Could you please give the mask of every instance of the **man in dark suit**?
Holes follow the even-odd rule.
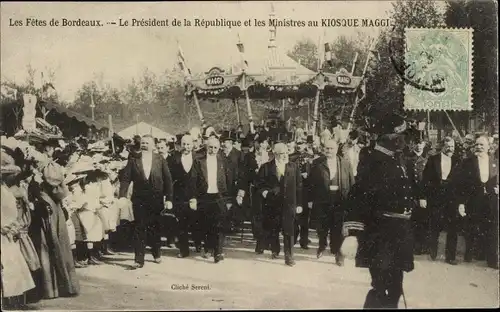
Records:
[[[235,131],[223,131],[221,138],[222,145],[221,154],[226,162],[229,171],[232,176],[231,177],[232,185],[228,185],[228,192],[233,201],[236,199],[240,170],[242,159],[242,153],[234,147],[234,143],[237,139]],[[228,213],[225,227],[227,232],[234,232],[236,227],[239,227],[243,221],[242,210],[240,206],[233,205],[233,208]]]
[[[277,143],[274,147],[274,160],[266,163],[259,169],[257,180],[257,189],[263,200],[264,228],[268,234],[267,236],[270,241],[272,252],[272,258],[276,260],[280,251],[279,233],[282,228],[284,240],[285,264],[291,266],[295,265],[292,251],[296,218],[296,214],[302,213],[302,179],[299,169],[296,164],[292,162],[288,162],[288,150],[285,144],[281,143]]]
[[[255,253],[262,254],[267,247],[263,228],[262,195],[258,193],[256,188],[257,184],[257,174],[262,165],[272,160],[272,154],[268,151],[269,145],[268,133],[262,132],[256,135],[256,139],[255,149],[245,155],[238,185],[239,188],[236,199],[238,205],[242,205],[245,199],[249,203],[250,209],[250,216],[252,224],[252,230],[253,236],[256,241]]]
[[[218,139],[214,137],[210,137],[206,142],[207,153],[205,157],[199,160],[199,172],[197,176],[197,186],[198,196],[200,203],[200,225],[203,231],[205,244],[202,257],[207,258],[207,251],[212,250],[214,257],[214,262],[216,263],[224,259],[223,252],[224,237],[223,232],[224,221],[227,215],[227,211],[231,209],[233,198],[229,197],[229,186],[233,184],[232,175],[225,161],[219,153],[220,143]]]
[[[465,234],[466,246],[466,250],[464,260],[469,263],[474,256],[477,260],[483,260],[485,257],[489,267],[498,269],[498,198],[498,165],[493,157],[488,154],[489,146],[489,141],[487,135],[481,135],[476,138],[475,145],[475,155],[467,159],[462,163],[457,181],[458,204],[459,214],[465,218],[466,226]]]
[[[312,157],[306,151],[306,141],[302,138],[297,138],[295,142],[296,143],[294,152],[289,155],[289,160],[296,163],[301,173],[303,189],[303,193],[301,207],[302,205],[304,211],[299,216],[297,222],[294,240],[295,245],[297,242],[300,233],[300,238],[299,243],[302,249],[309,249],[308,245],[309,243],[309,231],[310,213],[313,203],[309,204],[311,191],[309,183],[309,176],[311,168]]]
[[[120,197],[126,197],[129,184],[133,181],[133,192],[131,200],[132,202],[135,222],[134,237],[135,262],[132,269],[142,268],[144,264],[146,241],[150,242],[154,259],[156,263],[161,263],[160,247],[161,243],[159,218],[164,211],[172,208],[173,187],[170,172],[167,163],[159,154],[153,153],[154,141],[153,137],[149,135],[144,135],[141,140],[141,153],[136,157],[130,157],[120,179]]]
[[[200,245],[201,237],[197,226],[198,220],[198,212],[194,210],[197,204],[196,197],[197,194],[195,186],[197,182],[197,175],[199,170],[197,162],[192,150],[193,146],[193,138],[189,135],[184,135],[181,140],[181,147],[182,151],[173,153],[170,160],[170,170],[172,175],[174,192],[174,200],[173,202],[175,215],[177,216],[178,221],[179,253],[176,257],[183,258],[189,256],[189,231],[193,232],[193,237],[197,251],[201,250]]]
[[[425,149],[426,143],[419,135],[415,141],[412,149],[407,151],[405,156],[408,173],[413,176],[414,188],[416,192],[422,192],[422,179],[423,173],[428,157]],[[428,252],[428,224],[429,216],[427,210],[419,207],[416,207],[412,214],[412,220],[414,236],[414,251],[416,255],[425,254]]]
[[[363,170],[358,172],[356,183],[351,190],[349,197],[348,207],[343,226],[344,236],[356,235],[358,240],[356,259],[356,267],[369,268],[372,281],[372,289],[368,292],[364,306],[368,309],[383,308],[397,308],[399,300],[403,290],[403,273],[414,270],[413,246],[413,238],[410,217],[415,204],[416,193],[413,188],[413,176],[408,173],[402,153],[405,143],[406,124],[403,117],[396,113],[390,113],[381,120],[376,128],[379,138],[369,158],[363,160]],[[345,238],[343,245],[348,245],[352,238]]]
[[[319,240],[319,247],[317,251],[317,257],[320,258],[327,246],[327,237],[330,233],[330,252],[335,255],[337,265],[343,266],[344,257],[340,251],[343,240],[342,229],[343,217],[344,211],[342,205],[354,183],[354,177],[349,160],[343,157],[337,156],[338,146],[337,142],[333,140],[327,140],[324,145],[324,155],[314,161],[311,170],[311,174],[309,180],[314,213],[317,215],[318,225],[317,229]]]
[[[422,190],[419,202],[420,209],[427,209],[429,213],[429,246],[431,259],[435,260],[437,256],[439,234],[445,227],[447,232],[446,241],[446,262],[453,265],[457,264],[455,259],[456,255],[457,241],[457,220],[458,214],[455,205],[455,194],[451,182],[458,168],[459,159],[454,155],[455,145],[455,141],[450,137],[445,137],[442,144],[441,153],[431,156],[428,160],[425,168],[423,172],[422,183]]]

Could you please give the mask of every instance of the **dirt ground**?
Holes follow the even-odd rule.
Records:
[[[33,309],[64,310],[145,309],[321,309],[362,308],[366,294],[370,287],[370,278],[368,270],[354,267],[354,259],[346,259],[344,268],[336,266],[332,255],[326,254],[320,259],[315,258],[317,242],[315,233],[311,235],[312,241],[310,250],[295,249],[296,267],[285,266],[283,257],[272,261],[268,252],[258,256],[253,252],[254,244],[247,233],[242,241],[237,237],[230,237],[225,248],[226,260],[214,265],[213,259],[205,259],[193,252],[189,258],[179,260],[175,256],[178,250],[164,247],[162,264],[153,263],[151,254],[147,254],[144,268],[132,271],[126,269],[133,261],[133,253],[122,253],[107,259],[107,264],[77,270],[81,286],[81,294],[74,298],[61,298],[42,301],[32,306]],[[416,256],[414,271],[404,275],[404,291],[408,308],[444,308],[499,307],[499,271],[487,268],[484,262],[462,263],[454,267],[444,262],[442,249],[439,260],[432,262],[425,256]],[[460,242],[458,261],[462,260],[464,242]],[[405,306],[402,298],[399,304],[400,309]],[[201,288],[193,290],[193,285]],[[178,289],[185,285],[187,289]]]

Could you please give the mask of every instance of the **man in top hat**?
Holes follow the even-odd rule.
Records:
[[[466,222],[465,238],[466,244],[466,249],[464,257],[464,261],[471,262],[474,257],[477,261],[486,259],[487,265],[492,268],[498,269],[498,228],[499,224],[498,193],[499,188],[498,179],[498,163],[493,156],[488,154],[489,148],[489,141],[486,134],[479,134],[475,140],[474,156],[468,158],[461,163],[456,184],[458,201],[458,210],[459,214]]]
[[[239,171],[241,166],[242,158],[241,152],[234,148],[234,143],[236,140],[236,132],[232,131],[223,131],[220,139],[223,144],[221,151],[221,154],[226,162],[229,171],[232,175],[231,180],[233,183],[232,185],[228,185],[228,191],[229,195],[236,199],[237,191],[237,184],[239,177]],[[239,226],[242,221],[242,217],[241,210],[235,206],[229,212],[226,226],[226,230],[231,231],[235,230],[235,227]]]
[[[309,176],[312,162],[312,158],[306,151],[306,141],[301,137],[297,137],[295,141],[295,148],[289,156],[289,160],[296,163],[300,171],[302,180],[303,193],[302,197],[303,201],[301,204],[303,211],[297,218],[297,225],[294,238],[294,244],[298,243],[297,242],[300,233],[300,240],[299,242],[302,249],[309,249],[308,245],[309,243],[309,225],[310,211],[312,207],[312,200],[309,199],[311,190],[309,187]]]
[[[282,229],[284,240],[285,264],[289,266],[294,266],[295,262],[293,258],[293,245],[296,215],[302,213],[302,179],[298,166],[294,163],[288,161],[288,150],[285,144],[280,142],[274,145],[274,159],[262,165],[258,173],[256,189],[263,201],[263,217],[264,229],[267,233],[267,237],[271,245],[272,258],[277,259],[280,251],[279,233]]]
[[[358,171],[357,180],[349,195],[348,209],[344,221],[343,228],[344,236],[357,235],[358,243],[356,258],[356,267],[369,268],[372,281],[372,288],[367,295],[364,308],[397,308],[400,297],[403,292],[403,272],[410,272],[414,269],[413,248],[413,238],[410,218],[415,205],[416,194],[413,188],[413,174],[407,170],[402,153],[405,146],[405,136],[406,124],[403,117],[395,113],[388,113],[379,123],[377,128],[379,136],[377,143],[372,153],[364,165],[368,170]],[[343,247],[349,245],[355,237],[349,237],[344,240]],[[349,250],[343,250],[344,254]]]
[[[161,242],[160,231],[161,225],[159,221],[163,211],[172,209],[173,187],[171,175],[167,163],[159,154],[153,153],[154,141],[153,136],[146,135],[141,138],[141,153],[136,157],[130,157],[126,166],[121,173],[119,197],[126,197],[129,185],[133,181],[133,192],[131,200],[133,205],[133,209],[135,221],[134,238],[135,262],[131,269],[143,268],[144,264],[146,241],[150,242],[154,259],[156,263],[161,263],[161,257],[160,250]]]

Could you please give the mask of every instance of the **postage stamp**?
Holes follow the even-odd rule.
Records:
[[[472,29],[468,28],[459,29],[455,28],[405,28],[405,76],[409,78],[405,82],[404,107],[409,110],[472,110],[472,83],[473,75],[472,66],[473,62]]]

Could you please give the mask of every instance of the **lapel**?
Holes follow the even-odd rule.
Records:
[[[474,163],[475,178],[479,181],[481,181],[481,178],[479,164],[479,158],[476,156],[474,156],[474,160],[473,165]]]
[[[436,159],[435,164],[435,168],[438,175],[438,180],[439,182],[442,178],[442,158],[441,153],[438,153]],[[451,167],[453,167],[453,158],[451,162]],[[451,174],[451,171],[450,172]]]
[[[143,180],[147,180],[145,175],[144,168],[142,162],[142,153],[140,153],[139,157],[135,158],[135,161],[139,171],[140,175],[143,179]]]
[[[325,157],[321,160],[320,165],[322,168],[323,174],[326,178],[327,184],[331,183],[330,182],[330,171],[327,164],[327,160],[326,157]]]
[[[489,180],[497,175],[497,168],[496,166],[494,157],[491,155],[489,155],[489,173],[488,180]]]
[[[208,159],[204,158],[200,160],[200,166],[202,173],[202,175],[204,179],[207,183],[208,186],[208,181],[207,164],[207,160]]]
[[[279,177],[278,175],[276,162],[274,159],[270,162],[269,175],[274,175],[277,179],[279,182]]]

